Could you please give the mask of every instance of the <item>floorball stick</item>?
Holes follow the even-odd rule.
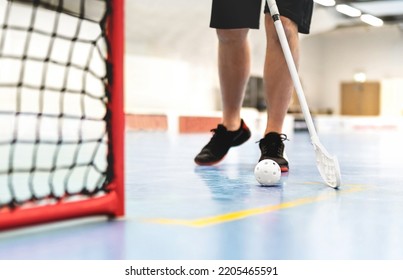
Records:
[[[320,143],[306,100],[298,74],[293,58],[282,23],[280,19],[280,14],[275,0],[267,0],[270,11],[275,27],[291,76],[301,107],[309,132],[316,156],[316,163],[320,174],[328,186],[335,188],[339,187],[341,183],[341,176],[339,164],[337,158],[329,154],[325,147]]]

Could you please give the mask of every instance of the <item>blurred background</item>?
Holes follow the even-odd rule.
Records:
[[[300,77],[310,109],[315,116],[320,130],[324,121],[323,129],[336,126],[346,126],[346,122],[361,122],[363,116],[367,123],[398,127],[403,113],[403,1],[316,0],[310,35],[300,35],[301,45]],[[209,28],[211,1],[177,0],[157,0],[151,1],[131,0],[126,2],[126,111],[129,115],[129,126],[135,129],[165,129],[167,125],[177,131],[177,121],[168,121],[160,127],[144,118],[144,114],[156,115],[161,114],[212,116],[218,117],[221,104],[217,68],[217,42],[215,31]],[[244,107],[251,111],[263,112],[264,108],[263,95],[261,87],[265,48],[264,27],[262,14],[260,30],[250,30],[250,40],[252,51],[252,71],[245,98]],[[298,103],[295,97],[290,107],[290,114],[295,120],[301,119]]]

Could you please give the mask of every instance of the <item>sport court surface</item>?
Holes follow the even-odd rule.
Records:
[[[161,132],[128,132],[126,139],[126,215],[124,219],[107,221],[103,218],[91,218],[8,231],[0,233],[0,259],[218,259],[403,259],[403,189],[403,162],[401,158],[403,133],[387,130],[363,130],[333,133],[320,133],[320,140],[330,152],[337,154],[342,170],[342,187],[337,191],[324,185],[317,171],[309,135],[305,132],[296,132],[286,144],[287,153],[290,159],[290,172],[282,177],[282,185],[274,187],[260,187],[253,177],[253,169],[259,156],[258,141],[260,136],[255,133],[247,143],[231,151],[219,165],[212,167],[197,167],[193,162],[193,157],[210,138],[210,134],[172,134]]]

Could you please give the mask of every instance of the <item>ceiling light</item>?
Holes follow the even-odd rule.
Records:
[[[358,72],[354,74],[354,80],[355,82],[359,82],[362,83],[366,81],[366,77],[367,78],[365,73],[363,72]]]
[[[343,4],[339,4],[341,5],[336,5],[336,10],[339,12],[351,17],[357,17],[361,15],[361,11],[357,9],[350,6]]]
[[[315,0],[313,1],[321,5],[330,7],[331,6],[335,6],[336,3],[335,0]]]
[[[383,21],[381,19],[371,15],[367,14],[363,14],[360,18],[362,21],[370,25],[374,26],[379,27],[383,25]]]

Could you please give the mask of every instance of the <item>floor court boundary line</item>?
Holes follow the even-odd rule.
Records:
[[[345,190],[336,190],[333,192],[310,197],[306,197],[293,200],[277,204],[242,210],[209,217],[188,220],[184,219],[153,218],[147,219],[143,219],[143,222],[164,225],[172,225],[192,227],[204,227],[216,225],[243,219],[253,216],[269,213],[284,209],[288,209],[331,199],[340,195],[343,195],[360,192],[366,190],[364,185],[355,184],[353,185],[343,185],[346,186],[350,186],[350,188]]]

